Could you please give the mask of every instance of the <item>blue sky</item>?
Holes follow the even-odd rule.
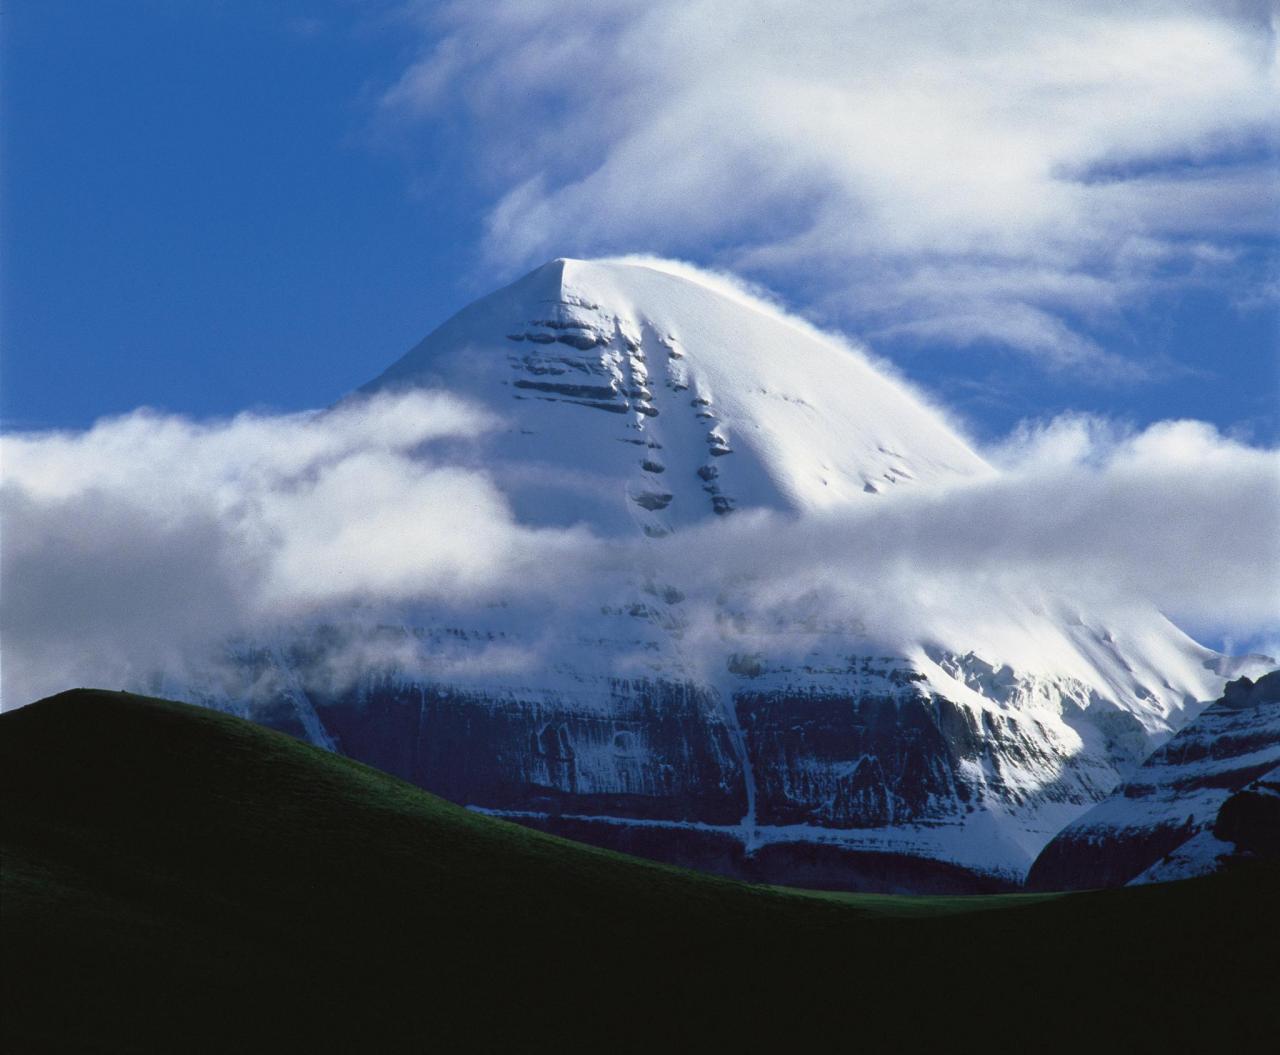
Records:
[[[518,5],[69,2],[6,4],[3,22],[3,420],[7,428],[78,427],[143,404],[197,416],[324,405],[377,373],[461,305],[550,256],[647,251],[732,270],[771,289],[790,307],[863,340],[954,410],[980,439],[995,440],[1020,421],[1079,409],[1136,424],[1188,416],[1274,444],[1280,388],[1274,127],[1264,96],[1274,84],[1274,34],[1265,5],[1074,5],[1013,28],[999,5],[978,4],[960,31],[922,10],[906,22],[885,5],[865,4],[854,22],[824,5],[761,27],[746,4],[732,27],[717,4],[592,5],[562,0]],[[1061,67],[1044,80],[1045,54]]]

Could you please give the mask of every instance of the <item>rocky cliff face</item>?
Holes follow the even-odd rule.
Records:
[[[455,635],[454,663],[428,674],[442,647],[438,634],[401,628],[353,631],[327,626],[278,647],[241,649],[215,692],[181,692],[188,698],[248,716],[388,771],[458,803],[580,839],[744,878],[847,889],[976,891],[1016,887],[1038,849],[1065,823],[1103,797],[1139,759],[1147,737],[1139,721],[1082,684],[995,670],[971,656],[850,656],[798,669],[764,653],[731,654],[720,677],[613,676],[608,671],[619,642],[595,642],[594,657],[566,649],[555,672],[504,678],[458,673],[457,644],[485,655],[479,641]],[[370,665],[335,681],[329,661],[351,636],[412,640],[422,662]],[[679,672],[674,655],[652,661]],[[940,665],[972,679],[946,678]]]
[[[614,679],[602,687],[602,706],[586,708],[552,694],[496,696],[449,686],[371,678],[355,697],[316,698],[327,730],[342,751],[453,801],[494,810],[537,811],[732,825],[747,811],[744,775],[729,732],[704,688],[689,683]]]
[[[1221,858],[1241,854],[1273,854],[1280,836],[1277,789],[1280,782],[1280,671],[1273,671],[1254,682],[1246,677],[1229,683],[1222,697],[1161,748],[1107,798],[1061,832],[1043,850],[1030,870],[1028,884],[1041,889],[1089,888],[1177,878],[1216,870]]]

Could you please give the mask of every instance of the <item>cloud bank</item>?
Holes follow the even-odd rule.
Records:
[[[353,619],[356,606],[394,624],[415,608],[459,611],[495,603],[532,606],[536,638],[463,660],[501,668],[549,662],[561,643],[655,575],[687,592],[686,619],[713,627],[731,586],[732,606],[764,635],[794,618],[870,623],[882,641],[928,629],[964,635],[983,611],[1003,620],[1013,605],[1155,605],[1179,622],[1249,636],[1280,624],[1280,453],[1239,443],[1198,422],[1165,422],[1135,433],[1081,416],[1025,427],[986,455],[1003,467],[994,478],[869,500],[833,515],[799,520],[750,511],[659,542],[599,537],[581,526],[539,530],[520,523],[484,464],[482,443],[494,419],[444,393],[415,392],[344,405],[329,412],[198,422],[144,411],[100,422],[87,432],[8,435],[3,442],[3,670],[6,707],[78,684],[136,685],[157,668],[179,669],[236,636],[267,642],[283,627],[320,614]]]
[[[565,252],[582,256],[635,251],[694,257],[802,291],[811,304],[871,337],[918,339],[957,347],[986,341],[1018,350],[1041,364],[1095,379],[1136,378],[1144,369],[1089,337],[1091,324],[1162,291],[1208,282],[1230,287],[1239,302],[1269,295],[1257,242],[1274,238],[1280,195],[1272,165],[1277,133],[1276,15],[1267,3],[1155,2],[1040,4],[984,0],[972,4],[739,0],[514,0],[481,5],[431,1],[402,8],[423,42],[420,53],[381,97],[384,118],[453,127],[493,199],[484,234],[487,261],[515,269]]]
[[[493,422],[489,416],[447,395],[415,392],[340,405],[336,410],[281,416],[244,414],[229,421],[199,422],[142,411],[100,422],[88,431],[8,435],[3,439],[2,543],[4,700],[20,702],[76,684],[125,684],[209,652],[230,636],[264,634],[325,607],[368,599],[391,603],[416,598],[480,600],[502,582],[547,583],[542,568],[577,532],[544,533],[516,525],[503,496],[484,472],[468,465],[467,450]]]
[[[698,579],[697,567],[713,567],[715,577],[754,579],[755,604],[765,610],[823,593],[835,599],[827,610],[882,612],[906,635],[929,608],[962,619],[1000,607],[990,599],[1065,599],[1087,610],[1134,602],[1152,604],[1183,625],[1219,629],[1261,629],[1280,618],[1280,452],[1241,445],[1200,421],[1166,421],[1135,433],[1095,418],[1074,415],[1023,427],[987,455],[1003,467],[997,476],[944,488],[925,488],[785,525],[768,518],[715,527],[703,546],[685,546],[688,578]],[[728,556],[709,562],[713,547]]]

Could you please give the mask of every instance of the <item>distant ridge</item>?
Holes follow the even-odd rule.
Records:
[[[1244,677],[1228,683],[1222,696],[1151,756],[1111,795],[1060,832],[1044,848],[1029,872],[1028,883],[1035,889],[1082,889],[1175,879],[1211,873],[1240,853],[1280,858],[1280,669],[1254,680]]]

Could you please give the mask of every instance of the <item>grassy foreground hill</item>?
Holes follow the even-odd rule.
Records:
[[[938,898],[816,894],[734,883],[579,845],[460,809],[387,775],[240,720],[174,702],[78,689],[0,716],[3,864],[3,1046],[5,1051],[227,1051],[614,1050],[914,1048],[929,1044],[1000,1050],[1076,1042],[1096,1048],[1221,1045],[1225,1038],[1274,1039],[1280,873],[1259,868],[1184,883],[1082,894]]]

